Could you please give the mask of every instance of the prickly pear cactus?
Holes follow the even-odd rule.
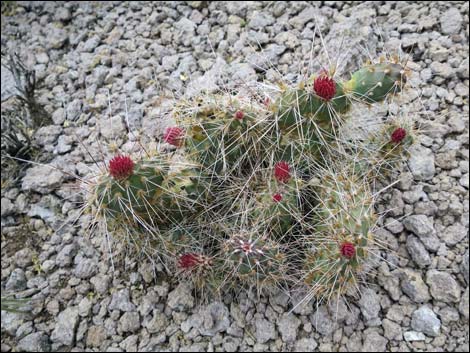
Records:
[[[201,98],[189,101],[184,101],[179,104],[175,112],[175,116],[179,126],[183,126],[186,132],[184,145],[188,159],[193,160],[202,165],[209,171],[217,174],[230,173],[234,170],[243,170],[250,164],[256,163],[260,154],[263,140],[262,131],[259,126],[263,111],[259,105],[243,103],[225,96],[215,96],[206,98]]]
[[[128,156],[117,155],[109,163],[108,173],[104,174],[98,179],[93,197],[96,207],[111,220],[117,222],[138,224],[142,222],[162,224],[170,224],[179,222],[183,217],[187,217],[199,207],[199,203],[204,194],[200,184],[202,180],[200,172],[195,168],[182,167],[172,171],[169,164],[161,159],[143,160],[135,162]]]
[[[174,160],[163,156],[140,159],[119,155],[112,159],[93,185],[90,203],[108,226],[126,242],[162,262],[183,280],[191,280],[197,288],[220,294],[225,290],[250,286],[261,288],[287,283],[296,284],[302,282],[309,286],[314,297],[327,298],[334,293],[342,293],[357,285],[361,270],[376,243],[373,234],[375,227],[374,200],[370,186],[388,167],[394,168],[396,161],[400,161],[413,141],[412,123],[399,119],[383,122],[378,118],[374,123],[380,126],[376,133],[364,139],[345,140],[341,131],[354,112],[354,105],[387,102],[405,87],[407,70],[398,62],[383,59],[376,63],[368,63],[344,80],[334,70],[320,72],[294,85],[278,84],[275,93],[256,92],[252,95],[227,93],[207,94],[175,102],[173,114],[176,124],[165,131],[162,141],[173,146],[183,162],[176,164]],[[272,97],[263,102],[260,97]]]
[[[277,243],[265,239],[260,235],[254,235],[247,232],[232,236],[223,243],[219,259],[224,277],[229,281],[234,279],[244,283],[259,285],[269,285],[275,283],[283,278],[284,261],[285,257]]]
[[[336,170],[335,173],[325,173],[313,184],[319,203],[315,215],[314,235],[310,238],[304,268],[306,272],[305,278],[318,295],[327,295],[334,292],[344,293],[349,284],[357,283],[357,278],[369,251],[374,248],[374,242],[372,232],[376,219],[373,208],[373,198],[365,179],[344,171],[351,171],[352,167],[342,166],[340,170]]]

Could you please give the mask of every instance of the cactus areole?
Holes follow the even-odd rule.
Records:
[[[134,163],[130,157],[122,155],[118,155],[110,160],[108,167],[109,173],[114,179],[118,180],[122,180],[127,178],[133,174],[134,167]]]

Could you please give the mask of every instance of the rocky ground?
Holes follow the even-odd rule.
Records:
[[[157,3],[143,2],[13,2],[14,12],[2,14],[1,54],[14,50],[19,53],[27,65],[34,68],[44,84],[37,95],[54,122],[36,131],[35,141],[50,158],[48,163],[68,173],[63,173],[43,165],[29,167],[19,182],[2,185],[1,200],[2,247],[1,276],[2,295],[9,292],[32,298],[28,314],[1,313],[1,351],[282,351],[469,351],[469,264],[468,241],[469,216],[468,51],[468,4],[464,2],[370,2],[366,4],[332,1],[318,2],[218,2],[192,1]],[[351,67],[383,50],[399,50],[409,54],[412,74],[403,107],[418,121],[421,134],[398,184],[384,195],[377,211],[389,210],[377,235],[391,246],[374,265],[360,299],[322,305],[310,302],[287,314],[297,299],[287,293],[270,293],[258,299],[253,292],[200,305],[186,283],[176,284],[148,262],[117,257],[110,261],[106,239],[98,232],[88,233],[86,215],[79,217],[81,196],[73,174],[86,175],[93,158],[118,147],[126,151],[133,149],[137,138],[147,144],[160,142],[162,129],[172,123],[165,115],[168,96],[178,93],[194,94],[203,89],[241,85],[248,87],[250,81],[275,79],[279,73],[293,79],[307,64],[318,65],[311,55],[326,60],[317,34],[320,29],[331,56]],[[11,86],[7,72],[2,67],[2,102],[8,97]]]

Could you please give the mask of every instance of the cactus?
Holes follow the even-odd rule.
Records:
[[[370,104],[382,101],[389,95],[399,92],[406,79],[405,70],[399,63],[388,63],[369,64],[352,74],[351,79],[345,82],[332,78],[329,74],[324,72],[316,77],[300,84],[297,89],[287,89],[281,95],[275,105],[276,113],[280,128],[288,130],[302,125],[307,131],[318,132],[318,128],[330,134],[341,121],[341,115],[347,112],[350,108],[353,100],[357,100]],[[316,125],[314,129],[309,129],[312,124]]]
[[[371,231],[375,223],[376,218],[373,211],[373,198],[369,190],[366,180],[353,175],[354,166],[341,165],[332,171],[325,172],[314,185],[319,206],[315,213],[316,220],[314,233],[310,240],[310,249],[307,254],[304,268],[306,272],[305,281],[312,286],[312,290],[319,296],[327,296],[334,292],[343,293],[348,289],[350,284],[354,284],[370,249],[374,247],[374,241]]]
[[[341,80],[334,72],[322,72],[293,87],[282,87],[277,97],[261,99],[267,95],[242,96],[227,93],[207,94],[191,99],[183,99],[176,103],[173,113],[176,123],[164,132],[162,141],[173,146],[185,162],[175,168],[173,160],[161,156],[135,161],[128,156],[117,156],[111,160],[107,171],[99,177],[93,189],[93,203],[115,234],[147,254],[160,257],[180,276],[193,282],[196,288],[219,294],[226,288],[253,286],[260,288],[279,285],[301,272],[303,282],[310,286],[313,294],[321,298],[344,292],[356,284],[363,265],[375,244],[373,234],[376,218],[373,211],[374,201],[369,185],[384,166],[400,159],[413,140],[412,127],[398,120],[385,123],[377,133],[363,140],[343,141],[341,137],[343,125],[352,106],[357,102],[369,104],[385,101],[393,94],[399,92],[406,81],[406,71],[399,63],[382,61],[376,64],[368,64],[352,74],[348,81]]]
[[[201,98],[196,101],[182,102],[175,113],[177,120],[181,125],[186,127],[186,135],[184,144],[187,151],[187,157],[204,166],[209,172],[219,174],[223,172],[228,174],[235,169],[242,170],[246,167],[255,164],[261,152],[260,147],[263,139],[259,127],[259,120],[264,108],[254,104],[248,104],[225,97],[216,96],[211,98]]]
[[[154,221],[160,224],[169,224],[178,222],[197,207],[197,201],[201,194],[199,188],[199,172],[193,168],[184,168],[177,173],[172,172],[167,162],[159,159],[145,161],[145,160],[134,163],[129,156],[116,156],[109,162],[109,174],[101,177],[96,187],[96,201],[100,208],[106,212],[107,216],[115,220],[136,223],[143,219],[150,223]]]
[[[404,67],[397,63],[383,62],[385,63],[369,64],[354,73],[349,81],[347,81],[344,85],[345,92],[350,93],[356,98],[366,103],[376,103],[385,99],[388,95],[400,92],[406,79]]]
[[[297,176],[291,165],[285,161],[279,161],[274,166],[271,178],[269,172],[265,173],[261,179],[255,192],[253,211],[252,214],[254,224],[262,224],[268,232],[269,231],[278,238],[288,235],[294,228],[298,220],[302,217],[299,205],[300,189],[302,186],[302,181]]]
[[[223,282],[229,282],[234,280],[242,284],[250,285],[254,284],[260,287],[272,285],[279,281],[285,277],[283,270],[285,268],[284,261],[285,256],[277,243],[264,238],[261,236],[246,231],[241,234],[237,234],[232,236],[224,242],[218,260],[224,276]]]

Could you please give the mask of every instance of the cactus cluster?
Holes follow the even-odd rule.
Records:
[[[119,154],[108,162],[107,168],[92,185],[90,204],[111,232],[136,248],[164,262],[165,266],[183,279],[191,278],[197,286],[216,292],[229,288],[241,288],[245,285],[259,288],[302,282],[310,287],[314,296],[328,297],[333,293],[341,293],[357,285],[360,271],[375,246],[373,233],[376,221],[371,183],[405,156],[406,148],[413,142],[411,125],[398,119],[382,122],[377,118],[381,128],[365,140],[344,143],[341,137],[342,126],[350,117],[354,104],[369,105],[387,101],[402,90],[406,81],[406,68],[397,61],[383,59],[376,63],[369,63],[351,75],[349,80],[341,80],[334,71],[323,71],[293,86],[280,84],[275,98],[263,99],[263,94],[248,96],[221,93],[176,101],[173,113],[176,124],[165,131],[163,141],[174,147],[177,152],[140,158]],[[185,162],[175,163],[173,156],[182,156]]]

